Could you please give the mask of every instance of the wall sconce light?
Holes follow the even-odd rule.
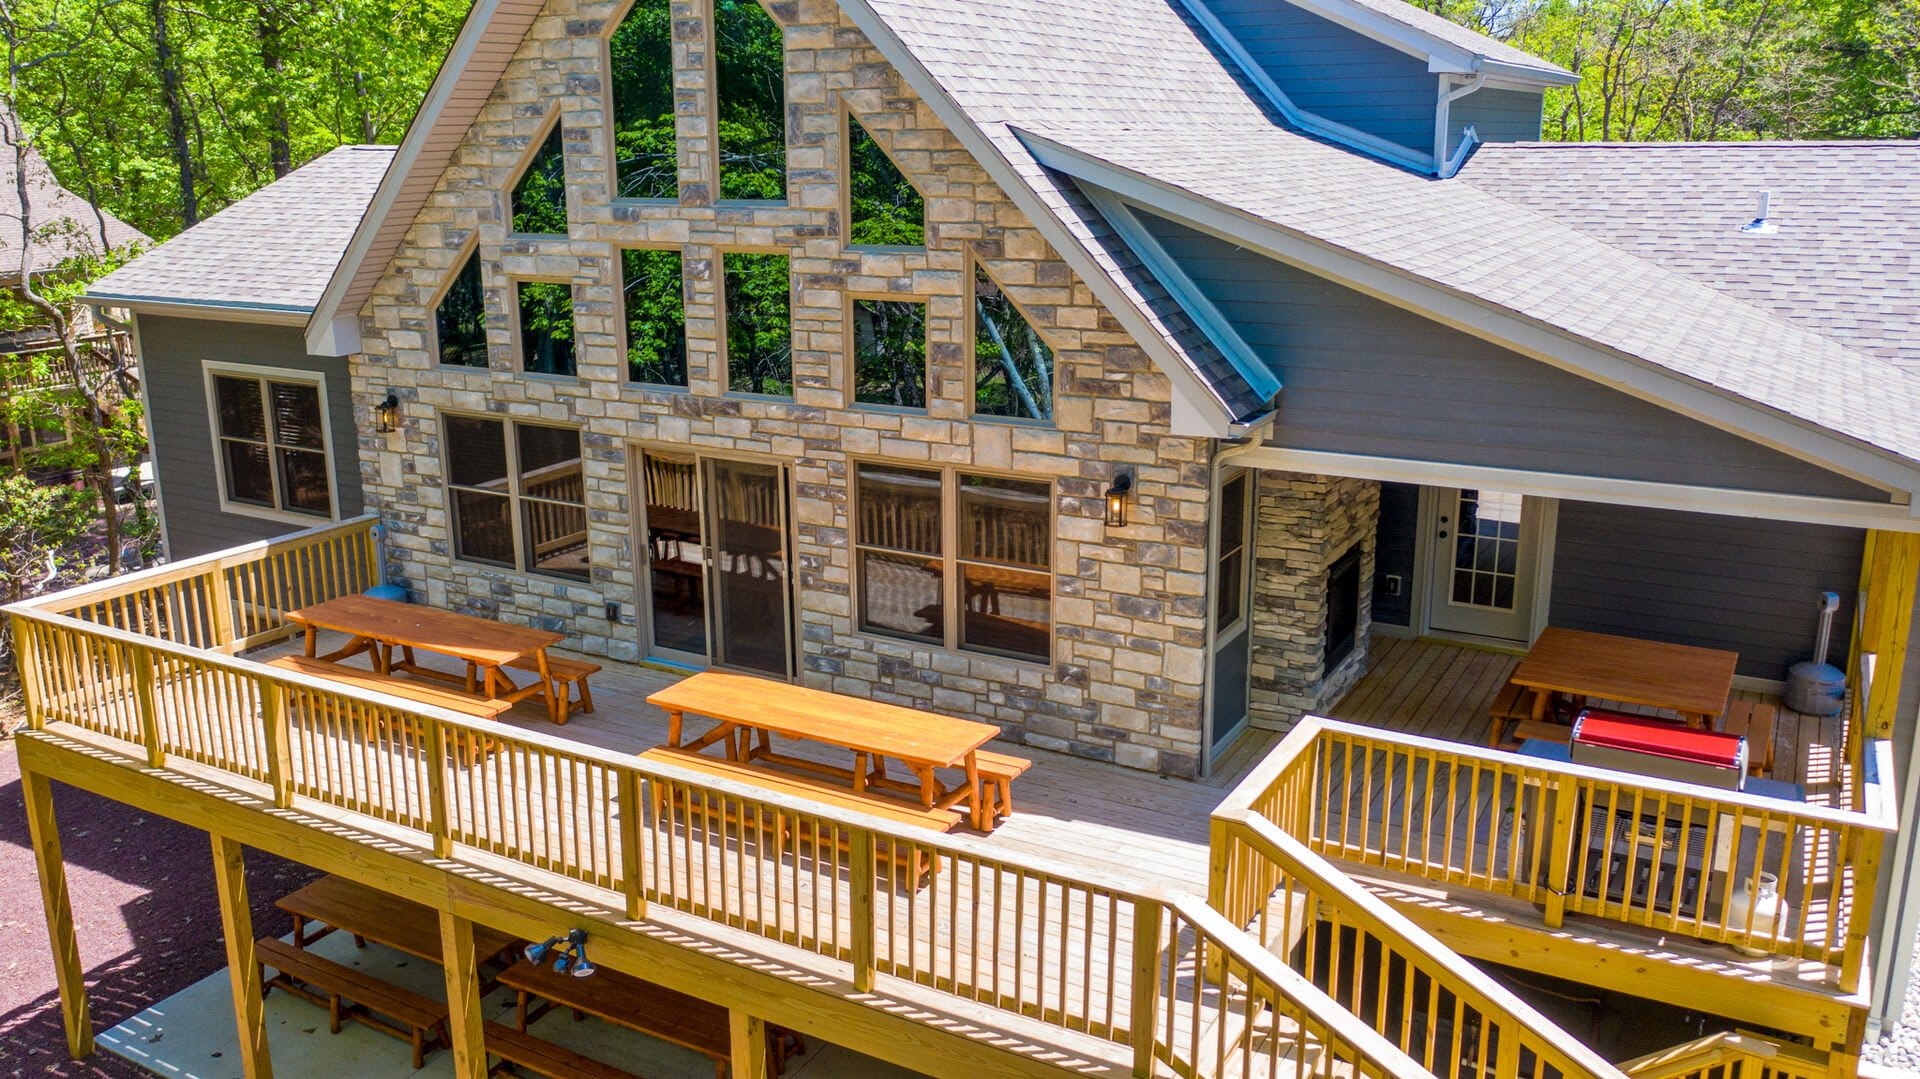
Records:
[[[598,971],[587,957],[586,948],[587,932],[577,928],[569,931],[565,937],[553,936],[540,943],[527,945],[523,951],[525,958],[534,965],[543,964],[550,955],[553,959],[552,969],[558,973],[565,973],[577,978],[590,977]]]
[[[400,402],[393,391],[389,390],[385,398],[375,408],[376,428],[379,433],[392,433],[398,430]]]
[[[1122,471],[1116,474],[1111,486],[1105,492],[1105,522],[1110,527],[1124,527],[1127,522],[1127,505],[1132,487],[1132,477],[1130,473]]]

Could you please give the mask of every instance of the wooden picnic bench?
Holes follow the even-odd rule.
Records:
[[[453,689],[393,677],[363,670],[333,661],[289,654],[269,660],[267,665],[301,673],[444,708],[478,718],[494,719],[513,707],[513,702],[476,696]]]
[[[552,690],[550,707],[557,712],[556,722],[562,725],[566,722],[572,707],[573,687],[577,687],[581,711],[591,714],[594,708],[588,677],[603,671],[601,665],[589,661],[548,654],[544,658],[547,679]],[[510,668],[540,673],[540,661],[532,657],[523,657],[506,663]]]
[[[625,1071],[505,1024],[489,1020],[482,1025],[486,1052],[506,1064],[518,1065],[550,1079],[640,1079],[637,1073]],[[501,1066],[491,1066],[488,1074],[506,1070]]]
[[[1011,781],[1031,768],[1033,761],[982,749],[975,754],[981,785],[980,817],[990,823],[1013,813]]]
[[[338,1034],[347,1018],[411,1044],[413,1069],[422,1069],[427,1048],[434,1044],[447,1045],[449,1009],[445,1002],[433,1000],[273,937],[256,940],[256,959],[263,971],[271,967],[276,973],[262,981],[262,994],[277,986],[328,1008],[330,1032]]]
[[[1779,710],[1774,704],[1734,696],[1729,701],[1718,726],[1721,732],[1745,736],[1748,749],[1749,774],[1753,776],[1770,776],[1774,763],[1774,736]]]
[[[438,912],[425,905],[370,888],[339,876],[327,875],[279,899],[275,905],[294,918],[294,947],[303,948],[337,930],[352,936],[358,946],[371,941],[437,964],[441,962],[441,942]],[[483,964],[506,958],[519,944],[517,938],[486,926],[473,926],[475,952]],[[491,989],[492,979],[482,978],[482,991]],[[317,931],[308,932],[309,923],[320,925]]]
[[[525,1032],[532,1021],[554,1006],[572,1010],[577,1017],[590,1016],[698,1052],[714,1062],[716,1079],[726,1079],[731,1066],[732,1048],[727,1008],[618,971],[601,968],[591,978],[575,978],[544,965],[520,961],[511,966],[500,975],[500,983],[516,993],[519,1032]],[[798,1038],[768,1025],[769,1058],[776,1076],[789,1048],[799,1046]]]

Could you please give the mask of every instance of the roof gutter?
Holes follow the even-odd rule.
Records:
[[[1464,153],[1458,152],[1450,155],[1448,148],[1451,104],[1483,89],[1488,83],[1489,75],[1483,72],[1475,75],[1463,85],[1450,87],[1450,76],[1441,75],[1438,81],[1438,99],[1435,112],[1434,145],[1433,154],[1438,176],[1442,179],[1451,177],[1464,161]],[[1463,132],[1462,151],[1467,147],[1468,140]]]
[[[305,326],[312,309],[304,306],[223,301],[203,301],[180,298],[115,294],[89,291],[81,296],[80,300],[96,308],[118,308],[153,316],[284,326]]]

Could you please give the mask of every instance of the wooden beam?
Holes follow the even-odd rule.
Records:
[[[443,968],[449,1012],[448,1029],[451,1045],[454,1075],[460,1079],[486,1079],[488,1068],[484,1042],[484,1020],[472,921],[442,909],[439,916]]]
[[[22,755],[22,785],[30,842],[35,856],[69,1052],[75,1058],[87,1057],[95,1048],[82,960],[78,947],[48,775],[29,769]]]
[[[769,1074],[768,1032],[764,1020],[738,1008],[729,1010],[729,1026],[731,1050],[730,1079],[767,1079]]]
[[[171,772],[145,770],[139,760],[55,733],[24,732],[16,738],[21,766],[163,817],[224,834],[252,846],[532,940],[550,934],[558,913],[593,933],[595,962],[731,1008],[741,1008],[771,1023],[933,1076],[976,1079],[979,1075],[1052,1077],[1068,1069],[1083,1077],[1124,1074],[1104,1056],[1089,1056],[1094,1040],[1052,1029],[986,1027],[976,1006],[904,987],[906,995],[878,985],[871,993],[857,993],[850,979],[797,965],[810,957],[783,958],[780,944],[758,941],[743,949],[729,930],[650,905],[648,922],[627,922],[623,902],[599,905],[499,876],[496,868],[463,866],[301,809],[278,810],[267,800]]]
[[[1868,729],[1879,737],[1888,737],[1895,727],[1906,654],[1911,636],[1916,585],[1920,575],[1920,534],[1879,532],[1872,537],[1870,576],[1866,589],[1868,614],[1862,648],[1877,655],[1874,692],[1869,702]]]
[[[272,1071],[264,1013],[264,995],[260,969],[255,952],[255,943],[244,866],[244,845],[217,834],[210,835],[217,893],[219,900],[237,1031],[241,1066],[246,1079],[271,1079]]]

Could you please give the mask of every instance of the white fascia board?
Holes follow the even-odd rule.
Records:
[[[313,355],[342,355],[328,351],[337,337],[331,325],[342,315],[357,317],[358,311],[340,312],[345,296],[363,268],[373,242],[388,217],[418,157],[432,135],[438,119],[458,87],[461,76],[486,34],[487,28],[499,6],[499,0],[476,0],[455,42],[387,168],[340,261],[306,324],[307,349]],[[385,268],[377,266],[369,272],[381,272]]]
[[[1273,223],[1038,136],[1027,135],[1027,143],[1044,165],[1114,192],[1181,223],[1549,365],[1872,486],[1895,492],[1920,490],[1920,464],[1668,370],[1651,363]]]
[[[841,8],[899,73],[1002,191],[1010,198],[1058,254],[1154,362],[1170,383],[1172,402],[1170,433],[1181,437],[1232,438],[1236,417],[1191,367],[1168,347],[1159,331],[1016,170],[995,143],[952,98],[885,21],[863,0],[841,0]]]
[[[1244,340],[1233,326],[1137,217],[1130,206],[1103,189],[1088,184],[1080,189],[1200,329],[1225,356],[1260,399],[1269,402],[1282,389],[1281,382]]]
[[[1438,165],[1432,156],[1298,107],[1288,95],[1201,0],[1179,0],[1184,11],[1200,25],[1217,48],[1226,53],[1243,75],[1292,126],[1323,137],[1417,172],[1432,173]],[[1424,58],[1427,54],[1421,51],[1412,54]]]
[[[307,349],[310,355],[336,357],[353,355],[361,350],[359,319],[356,314],[346,312],[319,325],[308,325],[306,336]]]
[[[282,326],[304,326],[310,313],[308,308],[285,305],[209,302],[180,299],[118,295],[111,293],[87,292],[79,298],[84,302],[97,308],[118,308],[150,316]]]
[[[1217,458],[1220,464],[1440,487],[1480,487],[1539,497],[1729,516],[1893,531],[1920,532],[1920,521],[1907,505],[1735,489],[1686,485],[1297,449],[1267,445],[1249,445],[1226,450]]]

